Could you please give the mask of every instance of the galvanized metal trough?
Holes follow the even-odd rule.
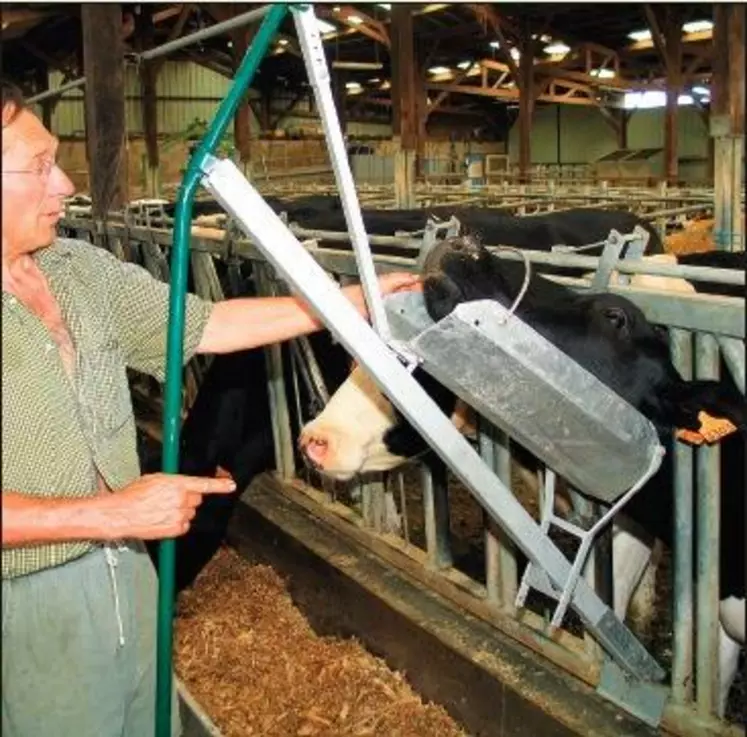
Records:
[[[495,301],[484,300],[460,304],[452,313],[435,324],[427,314],[423,296],[417,292],[386,297],[385,302],[393,337],[406,343],[426,371],[477,410],[485,417],[540,458],[581,492],[607,504],[613,504],[641,479],[642,474],[652,467],[658,468],[662,452],[654,426],[630,404],[532,328]]]

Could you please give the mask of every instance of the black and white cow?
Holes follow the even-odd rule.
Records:
[[[721,442],[721,474],[725,482],[721,497],[721,621],[720,656],[722,683],[720,705],[721,714],[737,668],[740,647],[744,642],[744,450],[747,419],[744,398],[727,377],[719,382],[682,380],[671,363],[666,338],[631,301],[609,293],[583,295],[536,275],[515,313],[652,420],[661,433],[662,443],[671,450],[671,433],[674,428],[698,429],[700,411],[730,419],[740,430]],[[370,471],[389,471],[428,449],[423,440],[360,367],[356,367],[322,413],[303,429],[299,443],[308,461],[324,474],[341,480]],[[430,316],[436,321],[446,316],[461,302],[492,298],[510,307],[525,280],[523,263],[499,259],[469,239],[459,239],[439,249],[438,263],[427,264],[424,294]],[[673,512],[671,455],[668,451],[659,473],[637,494],[616,521],[613,544],[616,614],[623,619],[631,596],[649,560],[655,537],[671,546]],[[418,368],[414,374],[445,413],[453,412],[457,401],[451,393]],[[639,277],[640,287],[662,288],[660,277]],[[700,258],[697,265],[708,265],[708,258]]]

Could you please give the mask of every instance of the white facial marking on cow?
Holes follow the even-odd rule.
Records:
[[[389,453],[383,443],[384,434],[396,423],[396,416],[391,404],[364,369],[357,365],[348,378],[331,398],[324,410],[302,429],[300,445],[307,458],[324,474],[340,480],[347,480],[360,473],[390,470],[402,464],[406,459]]]
[[[299,442],[302,452],[323,474],[339,480],[347,480],[360,473],[389,471],[403,464],[407,458],[389,453],[384,444],[384,435],[395,426],[397,419],[391,403],[364,369],[355,364],[349,377],[334,394],[322,412],[303,428]],[[476,415],[472,409],[459,399],[450,420],[467,437],[476,438]]]

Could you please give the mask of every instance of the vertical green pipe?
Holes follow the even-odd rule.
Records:
[[[169,306],[163,434],[163,472],[177,474],[179,466],[179,442],[183,356],[184,319],[193,203],[196,190],[202,175],[202,167],[207,156],[211,155],[238,107],[290,6],[275,3],[265,17],[237,72],[229,93],[219,106],[214,119],[190,162],[180,188],[176,206],[174,230],[174,244],[171,255],[171,284]],[[175,539],[162,540],[159,549],[159,583],[157,637],[157,663],[155,737],[170,737],[171,731],[172,654],[173,638]]]

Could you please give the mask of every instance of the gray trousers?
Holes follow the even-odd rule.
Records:
[[[155,730],[155,702],[157,579],[154,568],[141,543],[129,543],[126,547],[104,546],[61,566],[2,582],[2,737],[151,737]],[[175,691],[172,702],[173,736],[181,734]]]

